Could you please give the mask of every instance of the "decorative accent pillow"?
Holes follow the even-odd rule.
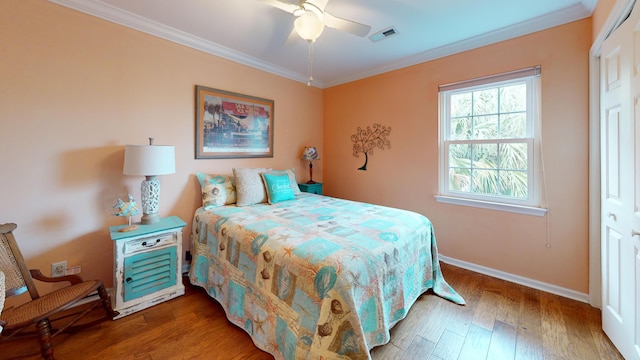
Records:
[[[274,170],[270,172],[270,174],[274,174],[281,175],[285,174],[288,175],[290,182],[291,189],[293,190],[294,194],[295,195],[299,195],[301,192],[297,183],[294,168],[290,168],[292,169],[280,170]]]
[[[211,175],[198,172],[196,174],[201,186],[203,206],[204,210],[209,210],[215,207],[236,203],[236,189],[234,184],[233,177],[226,175]]]
[[[267,202],[267,197],[261,173],[271,171],[271,168],[233,168],[233,172],[235,180],[237,201],[236,206],[247,206]]]
[[[264,181],[266,187],[268,202],[271,204],[287,200],[295,199],[295,195],[293,189],[291,188],[289,175],[287,174],[278,175],[273,173],[262,173],[261,175]]]

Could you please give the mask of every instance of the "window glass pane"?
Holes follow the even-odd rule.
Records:
[[[449,147],[449,167],[470,168],[471,166],[471,144],[451,144]]]
[[[526,84],[522,83],[503,87],[500,90],[500,113],[513,112],[519,112],[526,111]]]
[[[470,176],[471,170],[466,168],[449,168],[449,184],[450,190],[454,191],[469,192],[470,190]]]
[[[456,117],[467,116],[471,115],[471,108],[472,100],[471,93],[453,94],[450,98],[450,117]]]
[[[473,118],[474,122],[473,127],[473,139],[496,139],[498,136],[498,115],[490,115],[488,116],[478,116]]]
[[[498,144],[472,144],[472,168],[477,169],[497,169],[498,167],[497,160],[498,162]]]
[[[528,144],[524,143],[510,143],[506,144],[500,144],[500,169],[521,170],[526,170],[528,165]]]
[[[473,115],[496,114],[498,111],[498,88],[494,88],[492,89],[482,90],[473,92]]]
[[[525,138],[527,135],[527,129],[526,112],[520,112],[518,113],[512,113],[504,114],[500,115],[500,132],[501,138]]]
[[[472,192],[476,193],[492,195],[498,195],[498,170],[480,170],[472,169]]]
[[[500,195],[507,196],[525,199],[528,197],[528,180],[526,171],[511,171],[502,170],[500,173]]]
[[[471,138],[472,130],[472,119],[468,117],[464,117],[462,118],[452,118],[450,126],[451,130],[450,139],[453,140],[468,140]]]

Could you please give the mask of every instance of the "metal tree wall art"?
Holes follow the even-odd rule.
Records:
[[[369,155],[373,155],[374,149],[377,148],[384,150],[385,146],[389,149],[391,147],[390,142],[386,137],[390,135],[391,127],[383,126],[379,124],[373,124],[372,127],[368,126],[364,129],[358,127],[356,134],[350,136],[353,143],[353,153],[354,157],[358,158],[360,153],[364,153],[365,157],[365,163],[357,170],[366,170]]]

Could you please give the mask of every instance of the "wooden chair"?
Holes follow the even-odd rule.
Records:
[[[0,314],[0,326],[5,327],[0,334],[0,343],[25,336],[35,336],[39,339],[41,356],[46,359],[54,359],[52,338],[63,332],[72,332],[87,328],[108,319],[112,319],[119,314],[112,309],[110,298],[106,291],[102,282],[98,280],[83,281],[81,277],[74,275],[52,278],[44,276],[39,270],[29,270],[19,249],[13,233],[17,226],[12,223],[0,224],[0,271],[5,274],[6,298],[21,294],[28,290],[32,301],[13,307],[5,307]],[[33,279],[46,282],[68,282],[70,285],[44,295],[39,295]],[[64,311],[96,292],[100,298],[90,302],[88,306],[78,306],[76,311]],[[105,309],[105,315],[97,319],[79,321],[93,310],[101,306]],[[64,322],[61,327],[53,327],[52,323]]]

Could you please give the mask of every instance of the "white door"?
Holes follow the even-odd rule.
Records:
[[[638,303],[640,299],[640,255],[638,251],[640,240],[634,233],[640,223],[640,179],[637,153],[640,149],[639,134],[640,124],[636,119],[640,117],[640,34],[638,27],[640,16],[638,11],[634,10],[628,19],[603,42],[601,56],[601,178],[602,270],[602,311],[603,329],[626,359],[640,359],[640,324],[637,318],[640,314]]]
[[[630,272],[624,276],[631,289],[628,300],[632,304],[627,304],[629,313],[635,314],[628,329],[632,333],[628,336],[632,339],[631,354],[626,358],[640,360],[640,231],[640,5],[638,9],[633,11],[629,19],[629,26],[632,26],[632,63],[631,94],[633,98],[633,108],[629,131],[629,137],[632,143],[628,149],[630,159],[624,159],[630,162],[630,171],[624,174],[629,176],[631,190],[629,227],[622,230],[628,232],[631,240],[631,248],[625,248],[629,253],[625,257],[632,256],[632,267],[622,268],[622,271]]]

